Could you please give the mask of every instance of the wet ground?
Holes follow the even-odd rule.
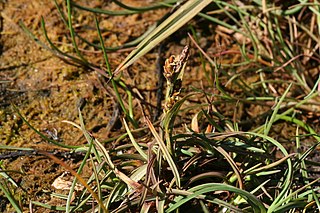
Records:
[[[61,122],[65,120],[79,123],[77,105],[83,99],[86,103],[82,111],[85,120],[87,129],[96,137],[102,141],[121,134],[119,122],[109,122],[114,114],[119,110],[110,86],[104,87],[101,83],[100,76],[95,72],[86,68],[69,65],[53,55],[50,51],[46,50],[35,43],[19,26],[19,21],[23,22],[41,41],[45,42],[44,34],[41,30],[41,17],[44,18],[49,36],[62,51],[72,52],[72,46],[68,36],[69,31],[65,28],[52,0],[41,1],[11,0],[10,1],[1,2],[0,74],[0,145],[34,148],[51,152],[55,150],[60,154],[66,151],[44,140],[34,131],[26,125],[11,106],[15,105],[22,115],[39,131],[54,140],[69,145],[81,145],[87,142],[80,131],[69,124]],[[6,170],[18,171],[10,174],[21,187],[14,192],[16,197],[21,197],[24,203],[27,199],[54,205],[59,204],[59,199],[51,198],[48,192],[52,190],[52,182],[65,171],[49,159],[32,152],[10,152],[2,150],[2,159]],[[114,17],[104,16],[100,18],[100,27],[104,32],[106,46],[115,47],[137,38],[166,11],[158,10],[143,15],[119,16]],[[130,75],[137,76],[137,71],[141,77],[134,77],[128,82],[148,94],[147,99],[152,99],[156,91],[156,79],[152,77],[158,74],[155,66],[156,54],[152,54],[142,59]],[[85,36],[88,40],[97,41],[97,36],[93,16],[89,13],[84,12],[75,15],[79,33]],[[84,44],[79,47],[88,60],[95,64],[104,66],[102,51],[96,51]],[[125,57],[131,49],[128,49],[109,54],[111,66],[115,68]],[[82,3],[91,7],[105,7],[104,1],[83,1]],[[79,156],[69,156],[66,160],[72,167],[76,168]],[[7,205],[6,201],[0,196],[0,211],[3,212]],[[130,1],[131,5],[141,6],[145,1]],[[108,9],[115,10],[120,8],[112,4]],[[42,208],[33,212],[43,212]]]

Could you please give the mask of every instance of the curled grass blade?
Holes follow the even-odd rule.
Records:
[[[42,17],[41,22],[42,30],[43,30],[45,37],[48,42],[50,46],[51,47],[49,47],[38,39],[25,25],[22,21],[19,21],[19,25],[24,32],[34,41],[40,46],[45,49],[51,52],[51,53],[67,63],[75,65],[78,64],[85,66],[86,65],[82,63],[82,61],[61,51],[54,45],[48,37],[47,34],[45,26],[45,23]]]
[[[303,128],[308,132],[319,142],[320,142],[320,138],[319,134],[317,134],[315,130],[308,125],[306,124],[302,121],[293,117],[288,116],[280,114],[282,115],[276,115],[276,120],[282,120],[294,123]]]
[[[123,8],[129,10],[133,11],[142,12],[150,10],[154,10],[156,9],[163,8],[165,4],[166,5],[174,4],[175,3],[179,1],[177,0],[166,0],[162,2],[156,3],[153,5],[142,7],[135,7],[129,6],[117,0],[113,0],[114,3]]]
[[[288,158],[287,161],[288,166],[285,179],[281,186],[281,190],[279,194],[270,206],[268,210],[268,212],[273,212],[276,208],[282,204],[282,200],[286,198],[286,196],[288,193],[292,182],[293,174],[293,169],[292,162],[290,158]],[[263,134],[255,133],[251,132],[247,132],[245,133],[251,135],[255,136],[260,137],[270,142],[276,146],[282,152],[284,156],[288,156],[289,155],[287,151],[279,142],[272,138]]]
[[[84,6],[78,4],[73,1],[71,1],[72,5],[77,8],[83,10],[91,12],[97,14],[104,14],[112,16],[118,16],[129,15],[133,14],[142,13],[146,11],[153,10],[165,7],[170,7],[171,5],[172,4],[177,2],[179,0],[166,0],[162,2],[155,3],[154,5],[142,7],[135,7],[129,6],[117,0],[113,2],[117,4],[121,7],[125,9],[116,11],[107,10],[99,8],[92,8]]]
[[[267,211],[266,210],[261,202],[253,195],[248,192],[235,187],[224,184],[218,183],[209,183],[207,184],[203,184],[192,188],[187,191],[187,192],[191,192],[193,194],[188,195],[177,202],[175,204],[169,205],[169,208],[165,211],[169,213],[173,211],[189,201],[193,199],[198,197],[200,195],[204,195],[205,193],[217,191],[219,190],[224,191],[228,191],[233,192],[243,197],[251,206],[254,212],[260,213],[264,213]],[[204,196],[203,199],[207,199]]]
[[[238,167],[230,155],[221,147],[213,147],[222,155],[223,155],[228,162],[232,168],[237,178],[239,184],[239,188],[242,189],[243,189],[244,185],[243,184],[242,178],[239,170]]]
[[[122,49],[131,47],[136,45],[144,39],[150,32],[156,28],[156,24],[150,26],[148,30],[139,37],[135,39],[120,46],[114,47],[105,47],[106,50],[110,51],[114,51]],[[86,43],[90,46],[92,46],[98,49],[102,49],[101,46],[101,45],[96,44],[89,41],[78,34],[79,33],[74,32],[77,37],[82,41]],[[56,7],[64,24],[67,26],[68,26],[68,22],[63,12],[59,6],[57,2],[57,0],[54,0],[55,4]]]
[[[99,8],[92,8],[84,6],[78,4],[73,1],[72,2],[72,6],[73,6],[79,9],[91,12],[97,14],[103,14],[107,15],[116,16],[129,15],[139,13],[139,11],[123,10],[119,11],[115,11],[107,10]]]
[[[45,23],[43,19],[41,19],[42,30],[43,30],[45,36],[48,43],[49,43],[50,47],[49,47],[38,39],[24,24],[22,21],[19,21],[19,25],[26,34],[34,41],[43,48],[47,50],[60,59],[69,64],[76,66],[83,66],[88,68],[94,70],[100,74],[108,78],[110,77],[102,70],[78,58],[63,52],[56,47],[48,37],[46,32]]]

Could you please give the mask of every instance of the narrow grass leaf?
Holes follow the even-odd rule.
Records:
[[[281,205],[283,198],[284,200],[286,196],[289,191],[290,187],[292,183],[293,173],[293,169],[292,162],[290,158],[287,158],[287,162],[288,166],[286,174],[285,180],[281,187],[281,191],[270,206],[268,210],[268,212],[274,212],[272,211],[280,205]],[[279,142],[272,138],[263,134],[256,133],[252,132],[246,132],[246,134],[252,135],[263,138],[264,139],[267,141],[271,142],[273,144],[282,152],[284,156],[288,156],[289,155],[287,151]]]
[[[241,188],[242,190],[244,186],[243,184],[241,175],[239,170],[236,164],[227,152],[221,147],[213,147],[222,155],[223,155],[230,165],[235,173],[236,176],[238,180],[240,190]]]
[[[9,172],[19,173],[23,175],[25,174],[19,171],[11,170],[5,170],[1,169],[1,166],[0,168],[0,176],[1,176],[12,184],[13,186],[18,187],[19,187],[18,183],[9,175],[6,173]],[[0,167],[1,165],[1,160],[0,162]]]
[[[118,178],[119,178],[129,186],[136,191],[140,192],[141,188],[142,190],[142,185],[137,182],[133,180],[122,172],[117,169],[115,165],[114,165],[108,152],[104,146],[96,139],[94,139],[94,142],[102,153],[106,160],[106,161],[113,171]]]
[[[187,95],[173,105],[173,106],[169,111],[165,113],[161,123],[162,127],[164,128],[165,134],[166,145],[168,150],[171,155],[173,155],[173,147],[171,142],[172,140],[172,136],[171,134],[175,119],[175,118],[178,113],[180,108],[184,102],[189,97],[195,94],[190,94],[188,95]]]
[[[164,213],[165,204],[165,200],[158,200],[157,202],[158,206],[157,204],[157,209],[158,213]]]
[[[117,0],[113,0],[114,3],[123,8],[129,10],[133,11],[142,12],[150,10],[153,10],[165,7],[164,5],[168,5],[173,4],[179,1],[177,0],[164,0],[166,1],[156,3],[153,5],[142,7],[135,7],[129,6]]]
[[[4,182],[0,182],[0,189],[4,194],[4,195],[9,201],[17,213],[21,213],[23,212],[17,201],[15,199],[13,195],[7,187],[5,187],[5,183]]]
[[[12,105],[15,111],[18,115],[23,121],[23,122],[27,124],[28,127],[30,128],[35,132],[43,139],[51,143],[60,147],[66,148],[70,148],[70,149],[74,148],[78,148],[80,146],[76,146],[66,145],[62,143],[60,143],[56,141],[51,139],[39,131],[28,122],[25,118],[20,112],[18,108],[13,103]]]
[[[281,114],[276,116],[276,120],[283,120],[294,123],[303,128],[308,132],[309,132],[311,136],[313,136],[319,143],[320,141],[320,137],[315,130],[308,125],[304,122],[298,119],[294,118],[290,116],[286,116]]]
[[[56,47],[48,36],[45,24],[44,18],[42,16],[41,19],[41,27],[44,35],[51,48],[51,49],[37,39],[35,40],[40,46],[45,47],[51,52],[59,58],[67,63],[73,64],[75,65],[77,64],[86,67],[90,67],[90,65],[82,60],[69,54],[63,52],[57,47]],[[31,35],[33,35],[32,33]]]
[[[106,213],[109,212],[105,207],[102,202],[97,195],[80,175],[76,172],[68,165],[53,155],[44,151],[42,151],[38,153],[40,153],[50,158],[56,163],[62,166],[63,167],[74,176],[78,179],[80,183],[84,186],[97,201],[99,203],[100,207],[102,207]]]
[[[169,208],[165,212],[169,213],[173,211],[181,206],[186,203],[200,195],[204,195],[205,193],[217,191],[221,190],[222,191],[228,191],[233,192],[243,197],[251,206],[253,211],[257,213],[264,213],[267,211],[266,210],[261,202],[253,195],[248,192],[235,187],[224,184],[216,183],[207,183],[209,184],[204,184],[197,186],[192,189],[193,194],[189,195],[172,205],[169,205]],[[191,191],[191,188],[190,190],[187,191]]]
[[[297,154],[293,153],[284,157],[279,160],[265,166],[260,167],[256,169],[251,170],[246,174],[253,174],[257,173],[261,171],[270,169],[279,165],[285,161],[289,158]]]
[[[177,167],[170,154],[165,144],[156,131],[153,125],[150,120],[146,117],[145,118],[148,126],[151,131],[151,132],[155,138],[165,158],[169,165],[172,170],[174,177],[178,187],[180,187],[180,182],[181,184],[180,177]]]
[[[272,125],[275,121],[276,116],[284,99],[288,93],[292,86],[292,85],[291,83],[281,97],[279,101],[273,110],[273,112],[269,121],[266,126],[264,130],[264,134],[267,135],[268,135],[268,134],[270,130]]]
[[[225,201],[215,198],[211,198],[205,195],[200,195],[195,198],[198,199],[205,200],[206,202],[213,203],[226,208],[227,209],[231,210],[231,212],[238,213],[242,213],[246,212],[233,205]],[[172,189],[172,193],[179,196],[174,199],[175,202],[177,202],[189,195],[191,195],[196,191],[199,189],[194,189],[197,187],[194,187],[188,190],[188,191],[176,189]],[[244,201],[246,202],[245,199]]]
[[[112,74],[108,57],[106,50],[104,46],[104,43],[99,26],[99,24],[97,19],[95,16],[95,22],[98,34],[102,49],[104,58],[106,65],[109,76],[112,76]],[[122,110],[127,117],[130,118],[131,118],[130,115],[127,110],[119,93],[119,91],[117,85],[117,84],[114,78],[111,78],[111,82],[116,95],[118,101],[120,105]],[[135,122],[131,122],[134,124],[135,124]],[[132,121],[132,119],[129,120]]]
[[[146,160],[147,160],[147,154],[142,150],[140,146],[135,140],[129,128],[125,119],[123,118],[124,125],[128,134],[129,137],[133,145],[140,155]]]
[[[104,14],[112,16],[116,16],[129,15],[133,14],[140,13],[139,11],[127,10],[115,11],[107,10],[99,8],[92,8],[84,6],[78,4],[73,1],[72,2],[72,6],[73,6],[79,9],[91,12],[97,14],[97,13],[102,14]]]
[[[301,187],[295,191],[289,194],[283,199],[281,203],[275,206],[276,207],[275,209],[281,208],[278,206],[281,206],[281,204],[283,204],[290,200],[293,197],[299,194],[299,192],[303,191],[304,190],[314,184],[318,183],[320,180],[320,178],[318,178],[316,179],[311,182],[307,184],[302,187]],[[310,194],[312,190],[313,189],[311,189]],[[270,212],[272,212],[271,210]]]
[[[299,168],[301,162],[302,162],[309,156],[311,152],[315,151],[316,149],[320,144],[320,142],[317,143],[312,146],[307,150],[300,156],[299,157],[298,161],[296,162],[295,163],[293,167],[294,169],[298,169],[298,166]]]
[[[307,206],[308,202],[304,201],[295,200],[290,202],[286,204],[285,204],[274,211],[273,213],[277,213],[292,212],[299,212],[296,210],[301,209],[305,208]],[[302,211],[305,212],[307,211]],[[293,211],[290,211],[291,210]]]
[[[150,26],[148,30],[140,36],[134,40],[130,41],[119,46],[113,47],[105,47],[106,50],[110,51],[114,51],[125,48],[128,48],[136,45],[144,39],[150,32],[156,28],[156,24],[155,24],[151,26]],[[101,46],[97,44],[91,42],[79,35],[78,33],[74,32],[77,37],[82,41],[89,45],[90,46],[92,46],[98,49],[101,49]],[[54,0],[55,4],[56,7],[63,22],[66,26],[68,26],[68,22],[63,12],[59,6],[57,2],[57,0]],[[73,2],[70,3],[73,4]]]
[[[72,22],[72,14],[71,3],[70,1],[72,0],[66,0],[67,4],[67,12],[68,22],[68,26],[70,33],[71,38],[73,46],[76,52],[76,53],[85,64],[89,63],[88,62],[83,56],[80,51],[79,52],[78,46],[75,39],[75,34]]]
[[[13,150],[28,151],[34,151],[36,150],[32,148],[22,147],[18,147],[6,145],[0,145],[0,149],[9,150]]]
[[[36,201],[31,201],[32,204],[38,206],[48,209],[52,210],[53,211],[65,211],[66,209],[65,207],[61,206],[55,206],[44,203],[43,203]],[[78,209],[81,211],[83,211],[83,209]]]

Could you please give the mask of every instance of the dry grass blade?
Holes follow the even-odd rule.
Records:
[[[241,175],[239,170],[235,162],[234,161],[226,151],[221,147],[215,147],[215,148],[220,154],[224,156],[229,163],[235,173],[236,176],[238,180],[240,190],[244,188],[244,184],[243,184]]]
[[[127,57],[118,67],[115,72],[116,74],[131,65],[139,58],[145,54],[166,38],[168,37],[183,26],[185,24],[195,16],[205,7],[213,1],[209,0],[190,0],[183,5],[174,13],[162,23],[139,44],[135,50],[130,53]]]
[[[108,152],[104,146],[96,139],[94,139],[94,142],[97,147],[98,150],[102,153],[106,160],[106,161],[113,171],[115,175],[133,189],[139,192],[141,191],[142,187],[142,185],[133,180],[129,177],[117,169],[115,165],[114,165]]]
[[[261,171],[270,169],[277,166],[282,163],[286,161],[289,158],[296,155],[297,154],[294,153],[290,154],[284,157],[279,160],[265,166],[259,167],[248,172],[248,174],[252,174],[257,173]]]
[[[55,162],[63,167],[74,176],[78,179],[81,183],[90,193],[94,198],[98,201],[99,205],[106,213],[109,212],[105,207],[102,201],[98,196],[86,182],[83,178],[68,165],[53,155],[44,151],[40,151],[38,152],[50,158]]]

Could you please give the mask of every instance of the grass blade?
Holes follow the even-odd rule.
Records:
[[[145,152],[143,151],[139,145],[135,140],[129,128],[127,123],[123,117],[123,121],[129,137],[133,145],[140,155],[146,160],[147,160],[147,156]]]
[[[172,170],[173,174],[174,175],[177,186],[180,187],[181,184],[180,177],[178,170],[174,161],[173,160],[171,155],[170,155],[168,150],[165,144],[156,131],[153,125],[150,120],[146,117],[145,116],[147,124],[152,133],[156,140],[165,158],[169,165]]]
[[[216,183],[207,183],[209,184],[204,184],[200,185],[188,190],[188,192],[193,192],[192,194],[187,196],[169,207],[166,211],[168,213],[173,211],[185,203],[195,198],[200,195],[204,195],[206,193],[220,190],[223,191],[228,191],[233,192],[243,197],[250,204],[253,209],[254,212],[259,213],[264,213],[267,211],[266,210],[261,202],[253,195],[248,192],[235,187],[224,184]]]
[[[114,73],[118,73],[134,63],[136,60],[148,52],[158,44],[179,29],[190,20],[195,16],[205,7],[213,1],[209,0],[190,0],[183,5],[174,13],[162,23],[139,44],[135,50],[130,53],[127,57],[118,67]]]
[[[5,187],[1,181],[0,184],[0,189],[4,194],[5,196],[9,201],[16,211],[18,213],[22,213],[22,209],[20,207],[18,203],[15,199],[13,195],[8,189],[8,188]]]

